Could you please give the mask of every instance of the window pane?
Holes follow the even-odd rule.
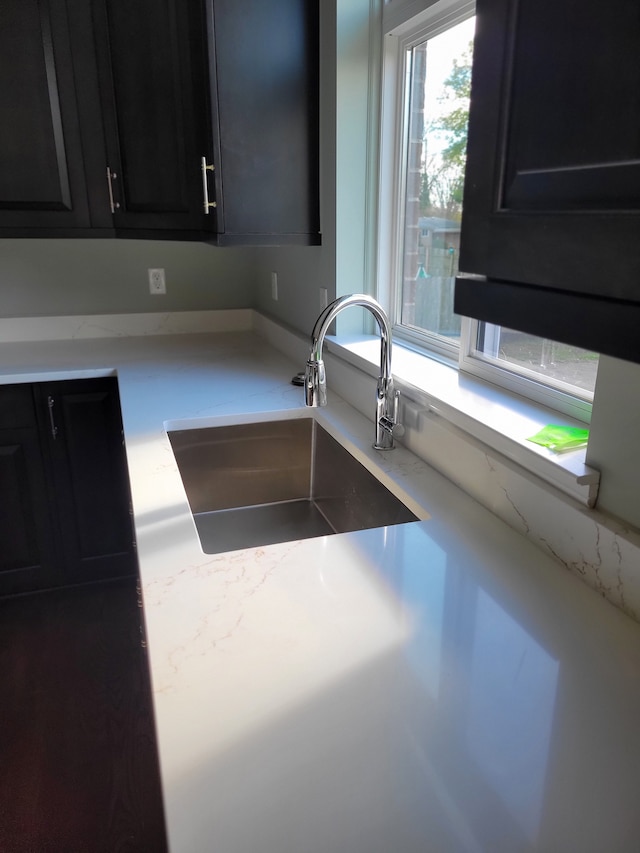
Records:
[[[587,391],[586,397],[592,396],[594,390],[598,364],[598,354],[583,349],[486,323],[479,323],[476,356],[496,361],[506,368],[572,393]]]
[[[416,22],[416,30],[409,30],[399,43],[403,80],[402,116],[396,114],[401,138],[401,179],[396,185],[397,216],[401,219],[399,242],[392,260],[395,267],[392,283],[395,329],[401,338],[436,355],[458,360],[461,369],[583,421],[589,420],[598,364],[597,354],[515,331],[459,318],[453,311],[454,285],[458,267],[475,17],[468,18],[442,30],[457,14],[464,15],[469,7],[460,3],[456,12],[445,18],[435,16],[429,21]],[[381,231],[386,273],[390,256],[385,231]]]
[[[465,165],[474,21],[473,17],[416,45],[406,55],[407,76],[405,81],[407,125],[405,186],[406,190],[403,244],[401,324],[430,332],[454,341],[460,338],[460,318],[453,313],[453,286],[458,264],[463,183]]]

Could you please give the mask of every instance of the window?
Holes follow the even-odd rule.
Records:
[[[401,271],[398,317],[399,325],[458,343],[460,338],[460,318],[453,314],[453,282],[458,266],[466,142],[466,123],[468,112],[474,18],[467,18],[440,32],[429,34],[420,33],[403,47],[403,181],[404,193],[402,217]]]
[[[461,318],[453,313],[453,292],[458,263],[475,18],[473,3],[468,0],[443,0],[410,20],[395,24],[386,35],[383,85],[382,136],[383,174],[381,186],[381,245],[391,233],[394,244],[381,252],[380,274],[389,280],[381,283],[382,294],[387,286],[396,338],[458,363],[460,368],[585,421],[589,420],[598,361],[596,354],[507,329]],[[388,4],[396,13],[402,2]]]

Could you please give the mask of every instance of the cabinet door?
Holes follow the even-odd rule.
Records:
[[[56,567],[54,552],[53,525],[49,510],[44,472],[44,468],[30,386],[8,386],[0,389],[0,596],[31,591],[52,585]]]
[[[204,11],[200,0],[168,0],[160,4],[155,0],[97,0],[92,5],[99,74],[100,101],[105,130],[108,166],[112,177],[113,223],[120,235],[137,236],[146,229],[157,232],[154,236],[161,237],[163,232],[180,231],[202,232],[205,226],[201,162],[210,147],[206,139],[206,37]]]
[[[76,228],[90,225],[84,176],[78,114],[69,41],[69,32],[65,0],[3,0],[0,4],[0,154],[0,228],[8,226],[27,237],[33,229]]]
[[[600,340],[600,348],[611,346],[619,335],[616,318],[623,315],[622,303],[640,303],[640,62],[640,6],[636,0],[614,0],[604,8],[593,0],[568,0],[562,4],[547,0],[478,0],[466,179],[461,241],[460,270],[489,279],[486,289],[463,281],[455,303],[462,314],[470,307],[475,286],[477,301],[495,300],[496,310],[483,318],[507,324],[529,324],[528,331],[580,336],[586,324],[597,338],[598,326],[609,320],[612,341]],[[637,329],[637,315],[619,321]],[[512,283],[500,290],[498,282]],[[513,283],[525,286],[513,291]]]
[[[65,583],[105,579],[134,573],[136,568],[130,510],[130,499],[116,379],[83,380],[46,384],[39,387],[40,409],[50,407],[52,420],[47,423],[49,449],[52,461],[51,476],[54,492],[53,498],[59,519],[60,543]]]
[[[320,240],[318,161],[319,19],[317,0],[247,0],[241,4],[235,0],[207,0],[209,30],[211,85],[215,147],[215,171],[219,243],[224,244],[318,244]]]

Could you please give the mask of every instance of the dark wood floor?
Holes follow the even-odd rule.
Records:
[[[166,846],[146,657],[141,646],[135,580],[126,580],[0,601],[0,852],[7,853],[164,853]]]

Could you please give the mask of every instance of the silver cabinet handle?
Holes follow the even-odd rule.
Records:
[[[217,208],[217,201],[210,202],[209,199],[208,192],[207,171],[213,172],[215,168],[213,164],[207,164],[205,156],[201,157],[201,167],[203,191],[203,199],[204,213],[209,214],[211,208]]]
[[[55,440],[57,436],[58,428],[55,423],[53,409],[55,401],[53,397],[49,395],[47,399],[48,410],[50,423],[51,434],[53,439]]]
[[[108,165],[106,170],[107,174],[107,180],[108,184],[109,198],[111,213],[113,214],[116,210],[120,208],[120,202],[114,201],[114,197],[113,193],[112,182],[117,179],[117,174],[111,170]]]

